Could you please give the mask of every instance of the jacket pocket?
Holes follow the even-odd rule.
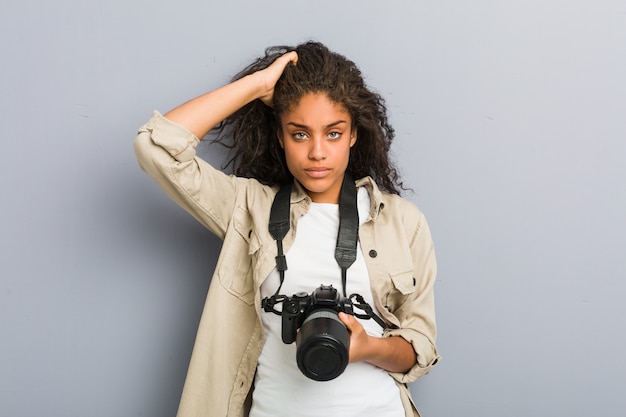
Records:
[[[221,252],[217,270],[218,275],[221,285],[231,294],[247,304],[253,305],[255,292],[253,274],[253,264],[260,246],[260,242],[257,235],[254,231],[252,222],[248,213],[244,208],[239,207],[236,211],[232,220],[232,228],[227,232]]]
[[[416,287],[416,281],[413,274],[413,270],[397,273],[391,273],[390,275],[394,288],[398,291],[403,295],[408,295],[414,292]]]
[[[408,270],[389,274],[390,278],[392,284],[388,293],[387,292],[386,305],[390,312],[394,312],[404,304],[411,294],[415,293],[416,283],[412,270]]]

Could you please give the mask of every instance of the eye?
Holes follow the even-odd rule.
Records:
[[[295,140],[303,140],[307,138],[307,137],[306,133],[302,132],[296,132],[292,135]]]
[[[328,135],[329,138],[332,139],[339,139],[341,137],[341,133],[339,132],[330,132]]]

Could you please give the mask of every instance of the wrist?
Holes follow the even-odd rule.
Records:
[[[381,345],[382,339],[374,336],[367,335],[367,339],[363,345],[362,356],[361,360],[373,364],[377,364],[380,350],[385,348]]]
[[[267,85],[265,80],[263,76],[257,71],[242,78],[242,81],[245,81],[249,89],[251,101],[258,99],[263,99],[267,94],[271,93],[271,90],[268,91]]]

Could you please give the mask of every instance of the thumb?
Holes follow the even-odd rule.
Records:
[[[340,319],[348,329],[348,330],[352,331],[353,325],[354,327],[355,320],[354,316],[351,315],[340,311],[338,315]]]

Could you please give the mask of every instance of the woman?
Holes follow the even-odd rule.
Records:
[[[424,216],[414,205],[398,196],[402,185],[387,155],[393,136],[382,97],[367,89],[355,64],[318,43],[310,42],[294,47],[275,47],[239,74],[231,83],[187,102],[162,116],[157,112],[140,130],[134,146],[140,165],[179,204],[224,241],[204,309],[180,405],[179,416],[266,416],[347,415],[418,416],[406,384],[429,372],[439,359],[435,346],[436,335],[433,288],[436,268],[432,239]],[[280,337],[284,329],[279,303],[301,291],[309,295],[321,286],[332,286],[346,297],[357,292],[373,308],[372,321],[339,311],[338,317],[349,331],[348,366],[323,383],[300,372],[296,345]],[[231,147],[235,176],[226,175],[196,156],[198,140],[215,128],[217,141]],[[341,222],[349,217],[339,200],[354,197],[354,236],[357,252],[345,266],[335,254]],[[269,230],[270,213],[280,187],[285,190],[288,228],[282,238]]]

